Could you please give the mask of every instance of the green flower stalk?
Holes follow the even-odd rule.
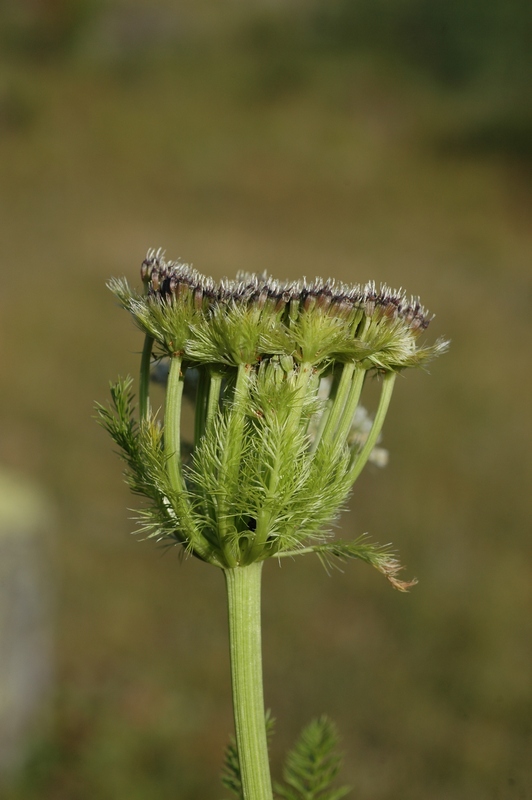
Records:
[[[224,570],[227,588],[237,755],[243,800],[272,800],[264,718],[260,629],[260,584],[263,561],[314,552],[326,563],[358,557],[384,574],[394,588],[405,592],[413,583],[399,579],[400,564],[390,550],[364,540],[340,541],[331,538],[330,527],[348,498],[352,485],[369,459],[383,460],[377,446],[397,375],[406,368],[422,366],[447,348],[445,341],[421,345],[419,339],[431,320],[417,300],[375,283],[351,286],[330,280],[281,282],[264,275],[245,274],[217,283],[180,262],[166,262],[160,251],[149,253],[140,270],[145,290],[137,292],[123,279],[110,281],[109,287],[145,335],[139,386],[139,410],[135,413],[131,377],[111,385],[112,408],[98,407],[101,420],[121,450],[127,465],[127,480],[132,490],[148,500],[139,513],[139,528],[148,537],[181,545],[187,553]],[[151,370],[168,366],[163,420],[152,410],[149,397]],[[372,423],[359,403],[368,374],[381,379],[381,398]],[[193,448],[181,442],[181,408],[194,386],[195,418]]]

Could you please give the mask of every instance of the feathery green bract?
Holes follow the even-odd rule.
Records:
[[[126,480],[133,493],[147,497],[150,505],[138,511],[139,532],[146,533],[149,538],[155,537],[159,539],[170,538],[186,546],[190,544],[190,531],[197,521],[189,514],[170,485],[166,468],[166,460],[162,446],[163,430],[153,415],[138,423],[134,417],[133,396],[131,391],[132,379],[128,377],[110,385],[113,408],[109,409],[97,404],[97,412],[103,425],[121,450],[121,454],[126,464]]]
[[[292,750],[287,754],[283,771],[283,782],[274,782],[275,796],[280,800],[339,800],[350,791],[349,787],[333,787],[341,766],[342,756],[336,752],[338,744],[338,735],[334,723],[324,715],[306,726]],[[238,800],[243,800],[243,794],[239,756],[235,738],[231,737],[225,752],[221,778],[222,785],[234,794]],[[268,743],[273,735],[275,722],[268,711],[265,716],[265,724]]]
[[[265,351],[271,354],[284,352],[283,345],[283,335],[275,315],[270,313],[266,314],[258,308],[239,305],[234,302],[214,306],[211,313],[196,323],[192,328],[186,347],[186,355],[191,361],[199,363],[216,363],[237,366],[241,364],[254,364]]]
[[[304,729],[294,747],[287,756],[283,773],[284,784],[275,784],[275,791],[279,798],[286,800],[339,800],[350,791],[349,787],[333,788],[343,757],[337,753],[338,737],[335,726],[325,715],[318,719],[313,721]]]
[[[355,339],[349,335],[349,323],[341,317],[332,316],[319,309],[303,311],[290,327],[290,333],[294,346],[294,354],[298,361],[318,365],[349,349],[350,357],[354,359],[363,358],[366,352],[365,343]]]
[[[389,545],[380,545],[369,542],[364,536],[354,541],[335,540],[310,547],[309,551],[315,552],[320,558],[326,567],[334,566],[336,562],[344,563],[348,560],[354,558],[364,561],[374,567],[386,577],[394,588],[404,592],[417,583],[416,579],[409,581],[402,581],[397,577],[402,568]]]
[[[224,787],[232,792],[239,800],[243,800],[243,792],[240,765],[236,741],[232,735],[225,752],[223,769],[222,770],[221,781]]]
[[[264,276],[245,275],[217,284],[182,263],[166,263],[160,254],[151,253],[142,265],[143,295],[130,288],[126,280],[112,280],[108,285],[147,337],[141,383],[141,418],[136,422],[131,379],[120,381],[111,388],[113,410],[98,407],[100,418],[121,450],[127,465],[126,478],[134,493],[145,496],[149,503],[139,511],[140,530],[150,537],[182,544],[190,553],[225,569],[272,557],[314,552],[326,563],[351,558],[363,559],[385,575],[395,588],[404,590],[410,585],[397,579],[399,564],[389,551],[363,541],[335,543],[328,532],[346,501],[354,481],[377,443],[392,391],[394,373],[408,367],[419,366],[445,350],[446,342],[420,346],[417,340],[430,321],[419,302],[383,285],[348,286],[331,281],[283,283]],[[173,363],[163,424],[149,411],[148,376],[152,339],[155,344],[155,358],[165,354]],[[182,460],[180,422],[184,374],[193,367],[198,373],[194,446],[186,464]],[[368,370],[383,377],[381,400],[372,426],[362,437],[353,435],[355,414]]]

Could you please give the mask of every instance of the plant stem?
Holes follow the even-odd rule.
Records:
[[[220,544],[223,550],[227,565],[232,567],[237,565],[241,553],[235,554],[233,545],[228,536],[231,526],[232,520],[228,511],[228,497],[238,484],[238,476],[241,465],[240,460],[243,444],[243,439],[246,423],[245,407],[249,391],[249,379],[250,365],[241,364],[238,368],[233,398],[233,403],[228,418],[226,439],[222,444],[222,449],[219,476],[219,480],[222,491],[218,500],[218,524]]]
[[[305,400],[307,398],[309,390],[309,383],[315,382],[317,388],[319,381],[311,363],[307,362],[301,362],[294,385],[294,395],[286,421],[286,436],[290,437],[300,427]],[[307,419],[307,427],[309,420]]]
[[[355,370],[355,363],[347,363],[343,365],[341,374],[324,427],[320,432],[320,437],[317,436],[313,446],[314,451],[318,447],[321,441],[328,442],[334,435],[346,403],[348,399],[353,374]]]
[[[224,570],[227,591],[233,704],[237,747],[239,759],[244,800],[272,800],[272,792],[265,723],[262,671],[260,599],[262,562],[255,562],[247,566]]]
[[[313,441],[310,448],[310,455],[314,453],[318,446],[328,422],[330,414],[331,414],[338,389],[340,380],[343,373],[343,367],[341,371],[336,370],[333,375],[329,395],[325,403],[319,419],[318,427]]]
[[[199,368],[199,372],[196,401],[195,414],[194,446],[197,447],[204,432],[206,419],[207,408],[207,404],[210,386],[210,374],[207,367],[203,366]]]
[[[139,389],[139,415],[141,420],[145,420],[149,412],[149,391],[150,373],[151,357],[154,340],[148,333],[145,337],[141,361]]]
[[[377,441],[383,425],[390,402],[397,373],[391,372],[384,377],[380,400],[371,430],[363,447],[359,452],[353,456],[350,467],[349,478],[352,483],[357,479],[368,459]]]
[[[181,467],[181,443],[180,439],[181,409],[184,382],[181,373],[182,358],[174,355],[171,359],[167,388],[164,427],[165,437],[164,435],[165,454],[168,460],[168,472],[172,488],[177,492],[183,492],[184,488]]]
[[[181,437],[180,433],[181,413],[184,379],[181,372],[182,358],[174,355],[171,359],[167,388],[164,421],[164,448],[167,461],[167,467],[170,484],[175,494],[174,501],[176,513],[186,531],[187,536],[194,552],[200,559],[214,563],[218,563],[212,556],[209,546],[201,536],[194,521],[194,515],[186,489],[181,462]]]
[[[268,486],[265,501],[266,509],[262,508],[257,519],[255,535],[251,541],[251,546],[248,553],[244,555],[243,563],[247,563],[259,555],[268,538],[270,524],[272,516],[271,501],[277,491],[280,477],[279,473],[282,455],[279,447],[277,447],[268,479]],[[287,417],[285,435],[289,439],[296,434],[300,425],[304,402],[308,392],[308,384],[314,377],[311,363],[303,362],[300,366],[295,386],[293,405]]]
[[[206,414],[205,429],[208,430],[213,423],[219,406],[219,402],[222,382],[222,373],[213,370],[211,371],[210,386]]]
[[[360,368],[355,367],[354,374],[352,381],[342,414],[339,420],[338,427],[334,436],[334,442],[342,445],[348,436],[360,398],[365,379],[366,371]]]

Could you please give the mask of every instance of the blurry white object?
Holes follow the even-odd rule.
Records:
[[[41,491],[30,483],[0,469],[0,779],[4,778],[23,761],[31,722],[42,709],[51,683],[51,641],[49,595],[45,537],[51,526],[50,509]]]

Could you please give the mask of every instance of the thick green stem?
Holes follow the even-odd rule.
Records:
[[[154,340],[148,333],[145,337],[141,360],[139,390],[139,414],[141,421],[147,418],[149,411],[149,389],[150,375],[151,357]]]
[[[247,566],[224,570],[227,590],[233,703],[236,737],[244,800],[272,800],[272,792],[265,723],[262,670],[260,601],[262,562],[257,562]]]
[[[349,474],[350,481],[353,483],[358,477],[366,463],[376,443],[382,429],[391,398],[396,377],[396,373],[390,372],[384,377],[380,400],[371,430],[365,443],[362,449],[357,453],[353,457]]]

